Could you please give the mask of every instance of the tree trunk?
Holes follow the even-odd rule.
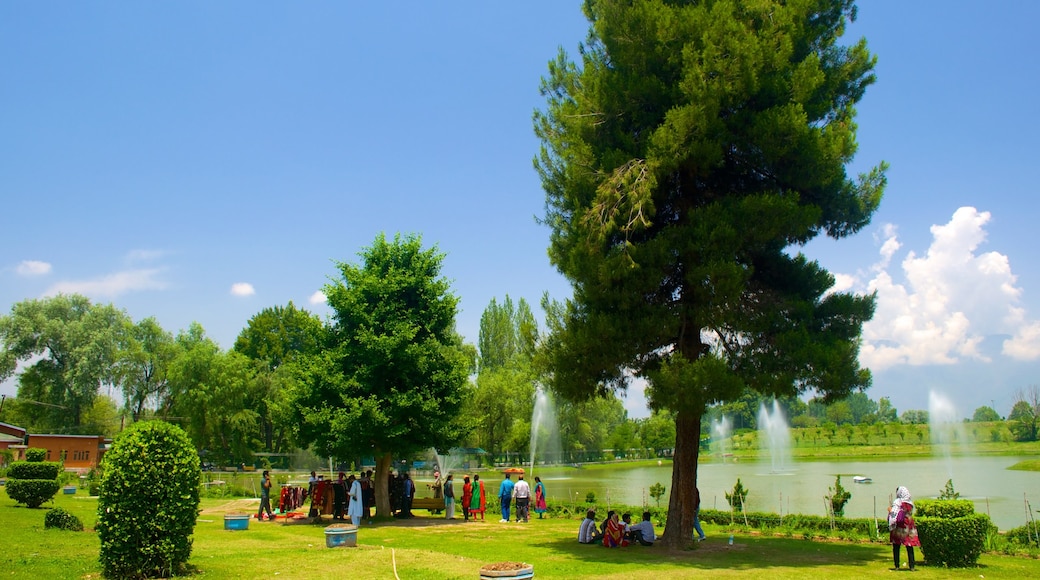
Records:
[[[683,548],[692,544],[694,531],[693,526],[695,511],[698,505],[697,474],[702,413],[683,411],[676,415],[676,443],[673,459],[673,469],[667,521],[662,540],[664,545],[674,548]]]
[[[376,455],[376,468],[372,484],[375,492],[376,508],[375,516],[379,517],[392,517],[390,502],[388,484],[388,477],[390,472],[392,461],[391,454],[388,452],[381,455]]]

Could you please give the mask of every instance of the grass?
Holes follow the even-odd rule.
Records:
[[[1007,469],[1026,471],[1033,471],[1040,472],[1040,460],[1028,460],[1019,462],[1009,467]]]
[[[534,520],[528,524],[499,524],[497,519],[477,524],[422,517],[407,521],[390,521],[361,526],[357,548],[326,549],[322,525],[251,522],[249,531],[231,532],[223,530],[223,513],[241,510],[241,502],[206,499],[196,528],[191,564],[198,568],[197,578],[263,577],[284,579],[339,578],[394,578],[394,568],[401,579],[477,578],[480,566],[497,561],[524,561],[534,565],[537,578],[734,578],[763,573],[770,578],[803,578],[811,575],[828,578],[889,577],[891,550],[888,545],[827,540],[809,541],[796,537],[768,536],[736,532],[734,546],[727,545],[728,530],[719,526],[705,526],[709,539],[686,551],[668,551],[661,546],[612,549],[576,544],[577,520],[558,519]],[[80,533],[42,529],[46,509],[27,510],[0,493],[0,521],[5,537],[25,540],[7,543],[0,555],[0,578],[100,578],[97,557],[100,543],[92,529],[96,520],[96,500],[81,495],[56,497],[53,505],[64,507],[81,518],[88,531]],[[920,566],[915,578],[1009,578],[1040,577],[1040,561],[1027,558],[985,554],[978,569],[948,570]]]

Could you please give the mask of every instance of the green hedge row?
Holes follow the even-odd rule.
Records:
[[[743,514],[717,510],[701,510],[699,515],[700,521],[717,525],[744,524],[746,514],[748,526],[755,529],[783,527],[805,531],[827,533],[833,531],[853,532],[869,536],[876,536],[878,532],[872,519],[866,518],[848,518],[840,517],[834,518],[833,523],[829,517],[795,514],[786,515],[782,517],[776,513],[754,512]]]
[[[59,462],[33,462],[23,461],[13,463],[9,470],[8,477],[16,479],[37,480],[53,480],[57,479],[62,466]]]
[[[9,479],[6,484],[7,492],[9,497],[19,503],[23,503],[30,508],[37,508],[45,502],[51,500],[58,491],[59,483],[54,479],[47,480],[43,479]]]

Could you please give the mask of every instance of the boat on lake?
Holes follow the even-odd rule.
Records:
[[[863,484],[872,483],[872,478],[865,476],[855,476],[852,478],[854,483]]]

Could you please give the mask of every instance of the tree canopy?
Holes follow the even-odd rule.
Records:
[[[130,319],[124,312],[111,305],[95,305],[81,295],[58,295],[48,298],[27,300],[14,304],[9,315],[0,318],[0,381],[10,377],[22,366],[18,382],[18,398],[25,404],[19,405],[28,427],[36,430],[79,433],[83,415],[92,407],[101,385],[116,383],[118,354]]]
[[[376,458],[377,514],[388,514],[389,505],[385,487],[392,455],[412,453],[429,448],[444,450],[459,443],[471,428],[470,421],[458,411],[468,384],[467,373],[472,364],[455,328],[458,299],[450,292],[450,284],[440,273],[444,256],[435,248],[423,249],[419,236],[397,237],[390,241],[380,234],[361,254],[362,264],[338,263],[341,278],[326,285],[324,291],[334,315],[325,335],[324,349],[300,361],[299,381],[294,394],[295,421],[301,445],[312,444],[318,453],[343,459],[371,454]]]
[[[857,362],[861,326],[873,313],[873,298],[831,291],[835,278],[796,249],[821,233],[838,239],[864,228],[880,201],[885,180],[883,164],[854,180],[845,172],[856,151],[854,107],[873,80],[874,59],[863,40],[849,46],[837,43],[857,11],[852,0],[761,1],[585,0],[584,11],[592,26],[576,64],[563,52],[552,62],[541,89],[548,105],[533,118],[542,147],[536,163],[546,195],[545,223],[551,228],[549,254],[554,265],[572,282],[575,294],[565,307],[549,313],[548,363],[556,390],[577,399],[624,389],[631,376],[644,376],[651,408],[671,410],[676,422],[675,462],[665,538],[676,546],[692,539],[700,420],[708,404],[737,399],[747,386],[762,394],[781,397],[812,389],[828,403],[870,385],[870,373]]]

